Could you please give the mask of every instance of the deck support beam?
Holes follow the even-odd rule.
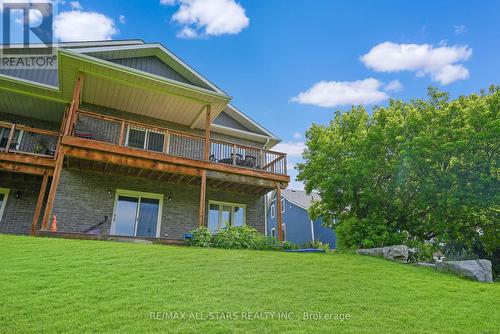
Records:
[[[276,215],[278,240],[280,244],[283,242],[283,238],[282,229],[283,218],[281,200],[281,184],[277,183],[276,188]]]
[[[199,215],[199,226],[205,226],[205,218],[206,204],[205,206],[206,200],[206,170],[202,170],[201,178],[200,191]]]
[[[210,130],[211,124],[211,105],[207,105],[206,108],[206,114],[205,131],[204,160],[209,162],[211,144],[210,140],[211,132],[211,128]]]
[[[48,182],[49,176],[48,174],[44,174],[38,196],[37,203],[35,209],[31,227],[31,232],[29,233],[33,236],[35,236],[38,222],[42,208],[43,202],[45,195]]]
[[[56,194],[60,179],[61,173],[63,168],[64,156],[64,148],[65,147],[61,146],[56,161],[52,180],[45,210],[42,222],[42,230],[46,230],[48,228],[50,217],[54,203]]]

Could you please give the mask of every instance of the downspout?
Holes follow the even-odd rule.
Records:
[[[268,234],[268,229],[267,231],[268,226],[267,217],[267,207],[268,203],[267,194],[265,194],[264,197],[264,216],[265,232],[265,236],[269,235]]]
[[[265,143],[263,147],[263,149],[267,149],[267,146],[270,140],[270,138],[267,138]]]
[[[313,242],[315,241],[314,232],[314,225],[313,220],[310,220],[311,231],[312,241]]]

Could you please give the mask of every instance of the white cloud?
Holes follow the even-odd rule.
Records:
[[[124,15],[120,15],[119,18],[120,23],[125,24],[126,24],[126,17]]]
[[[334,107],[344,105],[375,104],[388,99],[389,97],[386,93],[380,90],[382,83],[374,78],[354,81],[321,81],[317,83],[309,89],[292,98],[292,101],[304,104],[309,104],[324,107]]]
[[[455,25],[454,28],[454,33],[457,35],[459,35],[467,32],[468,31],[466,26],[464,25]]]
[[[385,85],[384,90],[388,92],[398,92],[403,90],[403,86],[399,80],[392,80],[387,84]]]
[[[56,38],[62,41],[81,41],[104,40],[110,40],[118,31],[112,18],[110,18],[100,13],[93,12],[71,11],[66,12],[62,12],[55,18],[54,27],[54,33]]]
[[[297,140],[301,139],[302,137],[302,133],[298,132],[296,132],[293,134],[293,138]]]
[[[376,71],[383,72],[414,71],[419,76],[429,75],[431,79],[445,85],[457,80],[468,78],[469,74],[468,70],[461,64],[456,64],[468,60],[472,54],[472,49],[467,46],[447,46],[444,44],[437,47],[427,44],[398,44],[390,42],[385,42],[375,46],[366,54],[361,57],[361,61],[368,67]]]
[[[198,35],[197,31],[187,26],[185,27],[184,27],[178,32],[176,36],[179,38],[190,39],[198,37]]]
[[[71,0],[70,5],[73,10],[82,10],[83,8],[79,1],[72,1]]]
[[[282,142],[273,147],[274,151],[286,153],[289,157],[301,157],[302,153],[306,147],[304,142],[300,141],[290,141],[288,142]]]
[[[238,34],[249,25],[249,20],[245,13],[245,9],[238,3],[233,0],[159,0],[162,5],[175,5],[179,4],[179,8],[172,17],[172,20],[182,26],[182,30],[177,35],[183,38],[193,38],[201,35],[216,36],[227,34]]]

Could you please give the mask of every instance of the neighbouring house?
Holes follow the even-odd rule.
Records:
[[[0,233],[102,238],[118,236],[176,240],[182,239],[185,233],[199,226],[206,226],[214,232],[227,224],[236,225],[248,224],[265,234],[265,194],[286,187],[289,182],[286,169],[286,154],[269,150],[280,141],[270,132],[229,103],[232,98],[160,44],[149,44],[139,40],[61,43],[57,51],[57,69],[0,69]],[[29,54],[32,50],[19,47],[17,52]],[[49,231],[54,224],[58,231]]]
[[[267,235],[277,237],[279,230],[278,220],[280,219],[279,214],[282,214],[281,221],[281,228],[284,242],[285,240],[297,245],[304,245],[314,241],[319,241],[325,244],[328,243],[331,249],[336,248],[336,234],[332,228],[324,226],[322,219],[312,220],[308,214],[308,210],[313,201],[320,201],[320,196],[316,191],[308,195],[305,191],[286,189],[280,191],[281,193],[281,202],[277,202],[277,190],[272,193],[267,206]]]

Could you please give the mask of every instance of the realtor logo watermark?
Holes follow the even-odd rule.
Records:
[[[350,314],[344,313],[326,312],[313,312],[307,311],[296,313],[297,312],[279,311],[240,311],[236,312],[220,311],[203,312],[171,311],[149,311],[149,320],[162,321],[238,321],[260,321],[265,320],[288,321],[300,320],[301,321],[340,321],[338,322],[348,321],[352,319]]]
[[[47,0],[0,0],[1,28],[2,45],[0,49],[0,69],[23,69],[27,70],[40,69],[53,69],[57,68],[57,48],[54,40],[53,29],[53,23],[56,12],[56,7],[57,1]]]

